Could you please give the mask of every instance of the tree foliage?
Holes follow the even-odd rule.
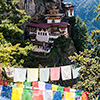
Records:
[[[65,60],[66,51],[70,45],[73,45],[73,42],[71,38],[70,37],[68,38],[64,37],[66,36],[62,36],[58,38],[54,41],[54,48],[56,55],[56,61],[54,62],[58,62],[58,65],[66,65],[66,61],[65,63],[66,58]]]
[[[25,11],[23,10],[18,9],[17,3],[18,5],[19,0],[0,0],[0,17],[1,21],[0,26],[0,33],[1,31],[0,36],[0,66],[5,67],[23,67],[22,65],[24,62],[23,56],[27,56],[31,50],[32,50],[36,47],[35,46],[33,47],[31,43],[29,46],[29,43],[25,44],[24,48],[22,48],[20,42],[20,37],[22,33],[23,35],[23,29],[22,31],[19,27],[27,21],[30,17],[26,15]],[[16,40],[17,38],[17,45],[15,42],[15,45],[12,45],[11,40],[13,40],[14,43]],[[9,39],[10,41],[8,41]]]
[[[90,98],[94,98],[95,97],[99,94],[100,88],[100,58],[97,56],[96,55],[95,50],[96,52],[96,48],[90,50],[86,49],[85,48],[84,52],[80,52],[79,55],[76,53],[75,52],[75,56],[70,56],[69,59],[76,64],[77,64],[77,67],[81,67],[80,73],[80,77],[82,81],[79,81],[75,86],[74,84],[74,88],[80,89],[86,91],[90,92],[89,94]]]
[[[15,40],[20,40],[20,37],[23,33],[23,31],[20,26],[30,18],[30,16],[27,16],[25,11],[23,10],[18,9],[17,3],[18,5],[19,0],[0,0],[0,17],[2,24],[0,24],[0,32],[2,32],[5,38],[10,41],[11,41],[13,38],[15,42]]]
[[[69,20],[69,22],[71,25],[71,38],[72,38],[77,51],[77,52],[81,51],[85,51],[83,50],[87,47],[86,46],[88,38],[88,34],[87,29],[85,22],[82,22],[82,20],[78,15],[75,19],[75,17],[71,17]]]
[[[79,54],[75,53],[75,55],[74,56],[70,56],[69,59],[76,64],[77,64],[77,67],[81,67],[80,74],[81,81],[80,81],[72,87],[86,91],[90,92],[89,93],[89,97],[90,99],[95,98],[97,97],[100,91],[100,30],[94,30],[93,32],[92,30],[91,37],[91,41],[94,46],[94,47],[90,49],[92,50],[85,49],[84,52],[79,52]],[[99,9],[100,7],[99,5],[97,9]],[[100,9],[99,12],[97,13],[100,13]],[[96,19],[98,18],[97,16]]]
[[[98,20],[100,20],[100,1],[97,8],[97,6],[93,6],[95,7],[94,12],[95,10],[98,14],[95,18],[96,22]]]
[[[27,46],[24,48],[20,47],[20,44],[17,44],[13,46],[12,44],[7,42],[4,38],[1,32],[0,35],[0,66],[5,67],[23,67],[22,64],[24,63],[24,59],[21,59],[21,57],[22,55],[27,56],[29,52],[30,51],[34,49],[35,47],[34,45],[34,47],[31,45]]]

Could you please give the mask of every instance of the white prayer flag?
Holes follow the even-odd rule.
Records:
[[[7,77],[11,78],[14,77],[14,67],[6,67],[4,68],[6,73]]]
[[[80,71],[81,67],[78,68],[72,67],[73,77],[73,79],[77,78],[79,75],[79,69]]]
[[[52,94],[53,96],[52,90],[44,90],[43,93],[43,100],[52,100]]]
[[[44,82],[40,82],[39,80],[39,89],[41,90],[45,90],[45,83]]]
[[[48,82],[49,80],[50,68],[40,68],[40,81],[44,82]]]
[[[38,81],[38,70],[40,69],[36,68],[27,68],[27,82]]]
[[[14,82],[24,82],[26,78],[26,69],[24,68],[14,68]]]
[[[71,79],[71,66],[73,65],[70,65],[66,66],[61,66],[61,68],[62,80],[67,80]]]

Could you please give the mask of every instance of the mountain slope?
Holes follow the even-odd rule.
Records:
[[[99,0],[63,0],[67,2],[72,2],[72,3],[75,7],[75,16],[78,15],[79,15],[79,18],[80,16],[82,20],[85,21],[86,24],[89,32],[90,34],[91,30],[95,29],[99,29],[100,26],[99,21],[95,21],[94,18],[95,18],[97,14],[98,13],[94,12],[95,7],[93,6],[96,5],[96,7],[99,3]]]

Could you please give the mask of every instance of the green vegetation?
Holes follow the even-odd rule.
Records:
[[[82,81],[80,81],[72,87],[86,91],[90,92],[89,93],[89,97],[90,99],[95,98],[97,97],[100,91],[100,30],[94,30],[93,32],[92,30],[91,37],[91,41],[94,46],[94,47],[90,49],[92,50],[85,49],[84,52],[80,52],[78,55],[76,52],[74,56],[70,56],[69,59],[76,64],[77,64],[77,67],[81,67],[80,73],[80,77]],[[96,6],[96,8],[99,14],[100,12],[100,3],[97,8]],[[98,17],[98,16],[94,19],[99,20]]]
[[[0,32],[2,32],[7,41],[9,41],[14,44],[21,42],[20,39],[21,41],[21,35],[23,34],[23,30],[21,29],[22,27],[20,26],[26,22],[24,21],[27,21],[30,17],[31,16],[27,16],[25,11],[23,10],[18,9],[17,3],[18,5],[19,0],[0,0],[0,17],[2,24],[0,24]]]
[[[27,56],[29,50],[33,50],[35,47],[33,49],[32,45],[27,46],[24,48],[20,47],[20,44],[17,44],[13,46],[12,44],[6,41],[1,33],[0,34],[0,66],[5,67],[22,67],[22,63],[25,61],[23,59],[19,59],[22,54],[26,56]]]
[[[75,17],[71,17],[69,20],[69,22],[71,25],[71,37],[74,43],[76,49],[79,54],[79,51],[84,51],[84,50],[86,47],[88,39],[88,35],[87,28],[85,22],[82,22],[82,20],[78,15],[75,19]]]
[[[23,29],[22,31],[19,27],[23,24],[24,24],[24,22],[28,20],[29,16],[27,16],[25,12],[23,11],[25,10],[19,10],[17,7],[18,0],[0,0],[0,21],[1,19],[0,28],[0,33],[1,31],[0,36],[0,65],[2,68],[7,67],[23,67],[23,65],[25,58],[23,60],[23,56],[28,56],[28,55],[30,52],[31,51],[35,48],[35,46],[33,47],[31,43],[30,46],[28,42],[27,45],[25,41],[24,42],[24,49],[22,46],[19,41],[20,39],[21,34],[23,34]],[[5,77],[4,75],[1,77]],[[13,43],[13,44],[11,43],[12,41]],[[18,42],[15,42],[16,41]],[[16,45],[13,45],[14,44]],[[3,69],[2,70],[3,72]]]

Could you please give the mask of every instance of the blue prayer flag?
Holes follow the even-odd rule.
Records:
[[[2,86],[1,95],[3,97],[7,97],[5,98],[11,99],[12,89],[12,87],[4,86]]]
[[[53,100],[62,100],[61,91],[53,91]]]
[[[45,86],[46,91],[47,90],[51,90],[52,84],[46,83]]]

